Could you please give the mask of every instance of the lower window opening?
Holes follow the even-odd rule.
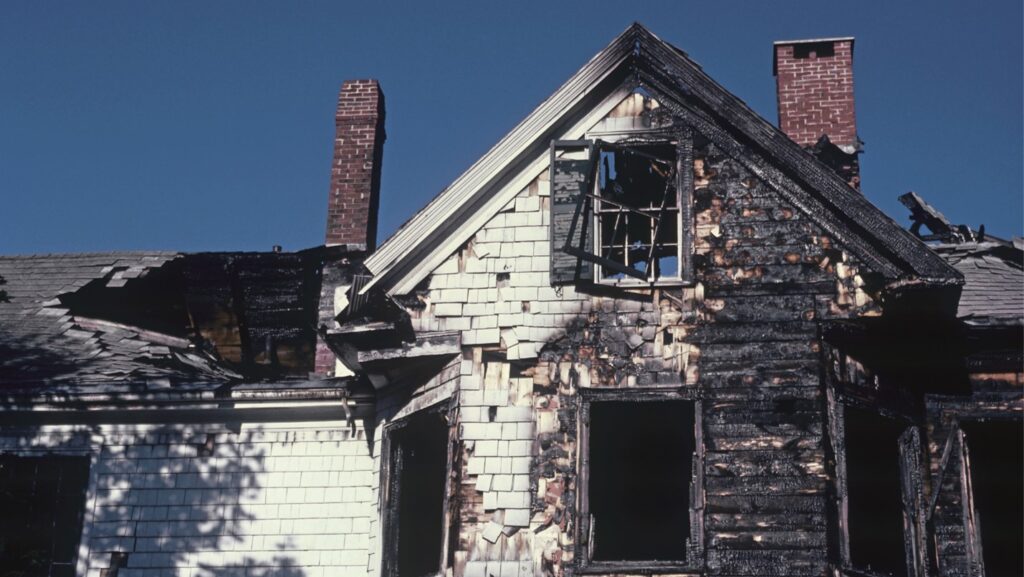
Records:
[[[443,537],[444,499],[447,474],[447,450],[449,430],[444,418],[439,412],[413,416],[407,425],[393,434],[391,438],[393,473],[398,475],[397,540],[397,575],[401,577],[419,577],[438,574],[440,567]]]
[[[990,422],[961,422],[970,455],[970,468],[975,507],[978,514],[981,533],[982,551],[986,577],[1019,576],[1024,565],[1024,554],[1021,545],[1024,541],[1024,468],[1020,457],[1024,452],[1024,424],[1020,421],[994,421]]]
[[[690,534],[689,498],[694,448],[694,407],[692,403],[680,401],[652,402],[618,402],[592,402],[590,410],[589,441],[590,468],[589,501],[593,537],[591,543],[593,561],[685,561],[687,540]]]
[[[0,456],[0,567],[0,574],[24,577],[73,577],[76,573],[76,560],[81,533],[89,466],[89,458],[56,456],[34,457]]]
[[[898,577],[905,577],[907,573],[903,529],[903,505],[901,495],[899,437],[904,427],[897,421],[874,413],[847,407],[845,411],[846,464],[849,546],[851,562],[854,567],[863,568]]]

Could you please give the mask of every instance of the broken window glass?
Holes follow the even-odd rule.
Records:
[[[552,148],[552,284],[596,279],[606,283],[680,281],[687,279],[689,230],[683,225],[688,217],[690,174],[680,174],[679,166],[686,166],[690,148],[689,131],[683,131],[676,141],[617,143],[599,141],[556,141]]]
[[[5,455],[0,457],[0,530],[0,566],[7,574],[34,577],[73,577],[76,573],[76,562],[85,505],[85,492],[88,480],[89,461],[88,457],[67,457],[61,456],[27,457]]]
[[[680,210],[676,188],[674,146],[623,146],[603,145],[600,150],[598,194],[595,200],[596,227],[600,241],[598,252],[604,262],[599,261],[601,280],[622,280],[628,276],[651,281],[670,278],[679,278],[679,246]]]

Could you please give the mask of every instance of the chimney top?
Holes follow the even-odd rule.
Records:
[[[382,155],[386,135],[384,127],[385,115],[384,96],[378,81],[373,79],[346,80],[340,90],[335,117],[336,130],[329,196],[326,241],[328,245],[344,244],[361,246],[370,251],[375,248],[379,202]]]
[[[832,37],[812,39],[779,41],[773,43],[773,74],[776,78],[779,128],[797,144],[812,151],[819,159],[831,167],[854,187],[859,188],[859,161],[857,157],[861,150],[861,142],[857,133],[854,100],[853,59],[854,37]]]
[[[834,37],[796,40],[781,40],[773,42],[773,57],[772,72],[775,77],[778,72],[778,46],[802,45],[819,44],[834,46],[838,42],[849,42],[850,46],[851,58],[853,52],[855,37],[849,36],[844,37]]]

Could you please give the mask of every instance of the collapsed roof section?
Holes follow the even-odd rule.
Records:
[[[898,284],[955,285],[962,282],[961,276],[919,240],[880,211],[830,169],[705,74],[686,54],[635,23],[591,60],[463,174],[403,226],[365,262],[374,279],[363,288],[364,292],[375,286],[391,294],[406,294],[505,205],[518,191],[523,180],[533,178],[547,167],[547,153],[551,140],[575,140],[634,89],[642,87],[701,132],[723,132],[740,147],[734,152],[755,153],[769,161],[753,169],[790,202],[804,211],[840,243],[887,280]]]
[[[321,286],[321,270],[325,260],[347,265],[350,261],[344,246],[289,253],[205,253],[143,252],[0,257],[0,273],[9,301],[0,304],[0,385],[6,394],[19,390],[73,393],[102,390],[134,392],[209,389],[230,383],[308,380],[314,367]]]
[[[1009,241],[985,233],[984,224],[976,230],[964,224],[955,225],[944,215],[915,192],[908,192],[898,198],[909,210],[912,223],[909,231],[923,241],[964,277],[964,283],[958,304],[957,317],[972,326],[1024,326],[1024,255],[1020,239]]]

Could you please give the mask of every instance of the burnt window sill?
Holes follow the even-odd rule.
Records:
[[[574,572],[580,575],[591,575],[620,574],[643,575],[672,574],[697,577],[701,575],[701,569],[683,561],[591,561],[583,565],[578,565]]]
[[[641,280],[629,278],[619,279],[602,279],[594,282],[593,284],[604,286],[624,288],[647,288],[670,287],[694,286],[695,282],[691,280],[686,280],[677,277],[675,278],[664,278],[652,281]]]
[[[891,573],[865,568],[860,568],[844,564],[844,565],[840,567],[840,575],[843,577],[896,577],[898,576]],[[900,575],[905,576],[907,573],[901,573]]]

